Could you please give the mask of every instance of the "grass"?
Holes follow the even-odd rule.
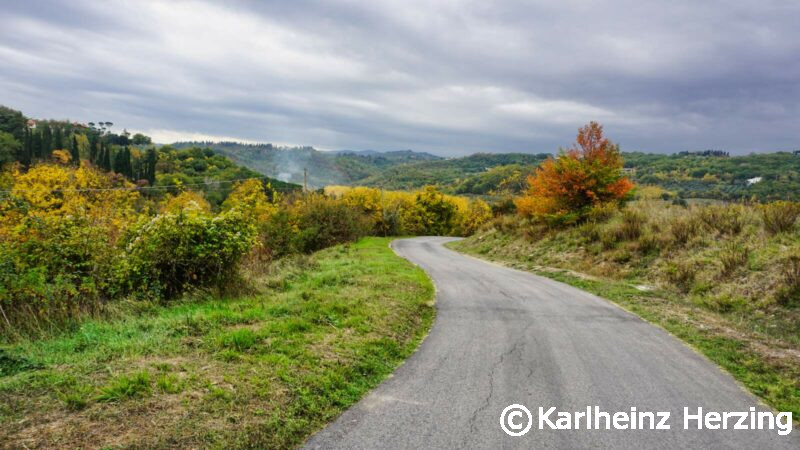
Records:
[[[504,218],[498,226],[461,241],[448,244],[453,249],[549,277],[580,288],[612,301],[680,338],[730,373],[753,393],[777,410],[791,411],[796,421],[800,416],[800,315],[796,291],[783,300],[783,292],[795,285],[784,257],[800,247],[800,233],[794,228],[777,235],[761,230],[751,211],[735,205],[738,215],[714,205],[712,209],[673,210],[662,206],[653,214],[647,205],[634,205],[636,212],[619,214],[602,223],[590,223],[568,229],[532,232],[521,228],[513,230]],[[646,220],[633,222],[630,214],[643,214]],[[693,213],[707,220],[705,226],[698,221]]]
[[[252,277],[259,289],[259,295],[226,299],[197,299],[126,316],[116,320],[88,320],[76,331],[45,339],[22,341],[0,347],[0,442],[11,447],[135,447],[278,448],[294,447],[341,413],[392,372],[415,349],[433,322],[433,286],[423,272],[389,250],[387,238],[367,238],[353,245],[334,247],[310,256],[281,261]]]

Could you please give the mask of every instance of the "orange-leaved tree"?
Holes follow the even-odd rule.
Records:
[[[519,214],[532,218],[539,218],[564,222],[578,220],[594,205],[611,202],[617,202],[624,198],[633,187],[633,183],[622,172],[623,162],[618,146],[603,136],[603,127],[595,121],[579,129],[576,142],[570,149],[560,150],[558,155],[543,162],[528,179],[528,191],[515,201]]]

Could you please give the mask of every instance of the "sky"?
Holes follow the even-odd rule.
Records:
[[[185,1],[5,0],[0,8],[0,104],[19,109],[29,117],[114,122],[116,130],[142,131],[162,143],[180,140],[231,140],[314,146],[321,149],[418,150],[453,156],[481,152],[552,152],[573,142],[578,128],[593,119],[604,125],[606,134],[625,151],[671,152],[720,148],[735,154],[800,149],[800,2],[795,0],[549,1],[333,1],[203,2]]]

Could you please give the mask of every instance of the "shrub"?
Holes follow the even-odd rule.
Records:
[[[800,214],[800,202],[777,201],[769,204],[763,205],[759,208],[763,222],[765,231],[770,235],[774,235],[783,232],[790,231],[795,225]]]
[[[644,231],[638,238],[636,245],[637,250],[643,254],[645,254],[659,250],[661,243],[657,235],[650,231]]]
[[[683,292],[688,292],[691,288],[696,276],[696,268],[694,264],[684,261],[676,261],[667,265],[664,271],[665,276],[668,282],[674,285]]]
[[[479,199],[471,199],[464,210],[458,209],[458,225],[457,223],[458,233],[462,236],[469,236],[473,234],[492,218],[491,209],[485,202]]]
[[[311,194],[296,204],[294,209],[295,219],[299,232],[296,236],[295,244],[297,249],[304,252],[311,252],[342,243],[354,241],[363,236],[367,235],[370,228],[370,221],[361,211],[342,202],[321,194]]]
[[[743,206],[734,204],[730,205],[709,205],[700,209],[699,216],[705,225],[710,229],[715,230],[721,234],[736,235],[740,233],[744,227],[746,219],[746,214]]]
[[[607,221],[614,216],[614,215],[618,210],[618,206],[614,203],[608,202],[594,205],[589,209],[586,215],[586,219],[589,221],[602,223]]]
[[[407,212],[405,221],[409,232],[416,234],[429,235],[448,235],[452,233],[456,225],[457,215],[457,206],[432,186],[426,186],[425,189],[416,194],[414,204]]]
[[[622,213],[622,220],[619,231],[620,237],[626,240],[633,240],[638,238],[642,233],[642,231],[646,222],[646,218],[642,212],[630,209],[625,209]]]
[[[130,279],[131,287],[138,292],[146,292],[157,297],[172,298],[181,294],[191,284],[200,287],[221,287],[235,275],[242,256],[248,252],[254,243],[255,231],[254,226],[235,211],[214,216],[205,215],[165,214],[154,217],[133,233],[126,247],[128,255],[124,272]]]
[[[788,305],[800,301],[800,252],[794,252],[780,260],[780,268],[782,272],[782,284],[779,288],[776,296],[779,303],[783,305]]]
[[[733,241],[729,241],[724,243],[719,255],[719,260],[722,266],[722,274],[726,276],[730,275],[737,269],[743,266],[747,263],[749,255],[749,248],[744,244]]]
[[[267,219],[266,221],[259,224],[260,229],[259,240],[261,244],[256,250],[262,258],[267,260],[276,259],[298,251],[296,247],[296,235],[298,231],[297,227],[293,224],[289,212],[285,210],[280,210]]]
[[[668,227],[669,235],[673,243],[679,246],[683,245],[690,241],[693,237],[697,235],[701,223],[693,216],[682,215],[674,218],[670,221]]]

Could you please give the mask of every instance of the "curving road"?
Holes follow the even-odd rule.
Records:
[[[504,268],[453,252],[441,245],[453,238],[422,237],[395,241],[392,246],[397,253],[422,267],[432,278],[437,288],[438,319],[421,347],[394,375],[306,443],[307,448],[609,448],[800,448],[799,432],[780,437],[775,431],[683,429],[683,406],[708,411],[748,411],[751,406],[767,411],[727,374],[662,330],[600,298],[570,286],[524,272]],[[595,404],[603,411],[669,411],[671,430],[538,430],[538,406],[555,407],[557,411],[584,411]],[[506,405],[521,403],[533,412],[533,427],[527,435],[510,438],[500,428],[500,415]]]

